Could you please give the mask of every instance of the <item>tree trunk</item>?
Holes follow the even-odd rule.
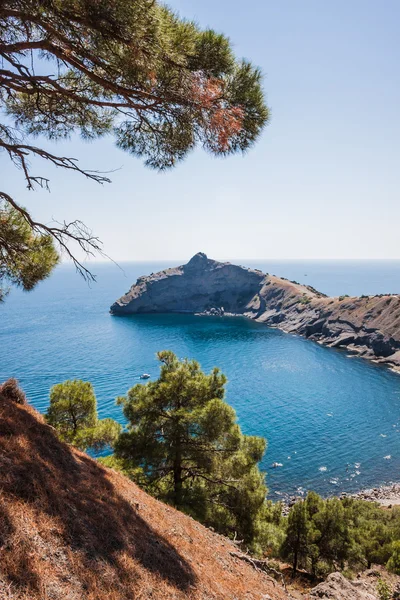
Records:
[[[70,401],[69,406],[69,411],[71,416],[73,429],[73,434],[76,435],[78,426],[76,416],[72,405]]]
[[[178,442],[176,449],[174,461],[173,465],[174,487],[174,505],[179,508],[182,504],[182,459],[180,443]]]
[[[294,554],[293,565],[293,570],[292,577],[293,575],[293,578],[297,571],[298,559],[298,554],[297,549]]]

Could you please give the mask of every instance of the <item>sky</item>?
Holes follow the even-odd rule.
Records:
[[[400,6],[399,0],[301,0],[170,0],[169,5],[183,16],[227,34],[238,56],[248,58],[262,69],[267,100],[272,119],[258,142],[246,155],[217,159],[198,149],[172,171],[160,173],[148,169],[137,159],[115,148],[111,137],[89,143],[76,139],[60,142],[52,150],[78,158],[82,167],[114,172],[110,175],[113,183],[101,186],[76,174],[34,163],[35,171],[50,178],[51,192],[27,192],[21,173],[10,165],[4,155],[0,155],[1,188],[30,209],[35,218],[48,221],[81,219],[102,239],[106,253],[117,261],[134,260],[187,259],[200,250],[214,258],[285,259],[400,258],[399,221],[400,159],[400,39],[398,33]]]

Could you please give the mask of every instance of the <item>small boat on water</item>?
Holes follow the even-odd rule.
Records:
[[[140,377],[140,379],[148,379],[150,378],[150,374],[146,373],[143,373]]]
[[[284,465],[281,463],[275,462],[271,465],[273,469],[274,468],[282,467]]]

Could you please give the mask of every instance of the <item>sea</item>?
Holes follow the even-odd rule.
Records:
[[[266,437],[269,445],[260,466],[265,471],[270,499],[277,500],[303,494],[312,489],[325,496],[378,486],[400,480],[400,376],[389,369],[347,354],[345,350],[325,348],[314,342],[241,318],[202,317],[164,314],[118,317],[109,315],[109,306],[131,287],[138,277],[178,264],[178,261],[120,263],[119,267],[111,263],[92,263],[91,268],[97,276],[97,282],[89,286],[70,265],[61,264],[49,278],[29,293],[13,289],[0,308],[0,381],[16,376],[25,391],[31,404],[43,413],[48,407],[50,386],[63,381],[76,378],[91,382],[95,389],[100,417],[112,417],[124,424],[124,416],[114,400],[138,382],[141,374],[147,371],[154,380],[160,371],[155,352],[166,349],[173,350],[178,356],[197,359],[206,372],[217,366],[227,375],[226,401],[236,409],[238,421],[244,433]],[[233,262],[308,284],[329,295],[400,293],[400,261],[318,261],[237,260]]]

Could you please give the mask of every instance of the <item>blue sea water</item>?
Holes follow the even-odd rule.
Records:
[[[349,358],[344,351],[325,348],[313,342],[240,318],[205,318],[186,315],[146,315],[127,317],[112,317],[108,311],[113,301],[128,290],[137,277],[172,265],[161,261],[157,263],[131,263],[122,265],[123,271],[111,264],[97,264],[93,266],[99,280],[89,288],[71,266],[61,265],[50,278],[29,294],[14,290],[0,307],[0,381],[14,375],[19,379],[33,405],[41,411],[46,411],[50,386],[66,379],[77,378],[91,381],[95,388],[101,417],[111,416],[123,422],[121,410],[115,403],[115,398],[126,393],[144,371],[157,378],[158,366],[155,356],[157,350],[172,349],[179,357],[196,358],[207,371],[217,364],[228,377],[227,401],[236,409],[240,425],[245,433],[265,436],[268,440],[268,449],[260,467],[267,472],[267,481],[272,499],[312,488],[325,495],[383,484],[400,478],[400,376],[383,367],[355,358]],[[330,295],[351,294],[400,293],[400,261],[245,261],[245,265],[309,284]],[[273,462],[282,463],[283,467],[271,468]]]

